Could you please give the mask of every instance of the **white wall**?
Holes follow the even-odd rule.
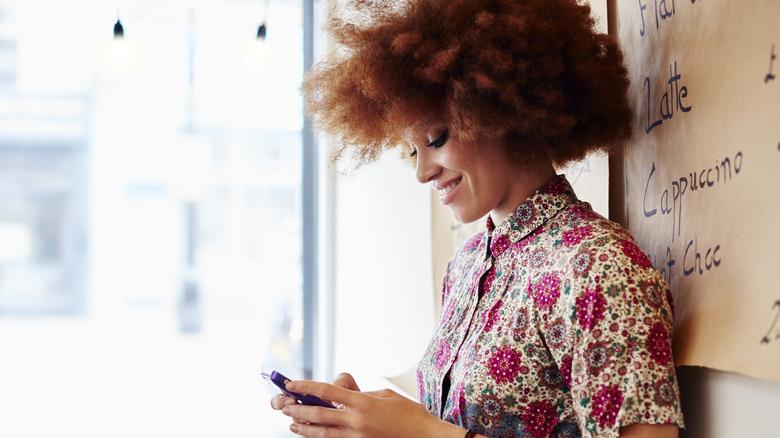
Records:
[[[763,381],[737,374],[699,367],[679,367],[678,372],[682,395],[683,412],[685,416],[686,430],[680,434],[680,438],[697,438],[780,437],[780,428],[777,417],[780,412],[780,383]]]

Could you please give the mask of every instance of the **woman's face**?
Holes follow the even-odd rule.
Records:
[[[475,221],[490,213],[494,223],[498,224],[510,214],[531,194],[555,174],[550,163],[542,178],[530,178],[540,170],[535,168],[529,172],[521,169],[516,162],[510,159],[504,147],[496,144],[472,145],[463,143],[449,133],[446,125],[435,125],[420,131],[406,135],[417,163],[416,176],[420,183],[429,183],[433,189],[439,192],[441,203],[450,208],[458,222],[467,223]]]

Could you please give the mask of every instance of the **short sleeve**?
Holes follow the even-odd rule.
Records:
[[[679,391],[671,350],[673,315],[671,296],[664,280],[630,236],[599,240],[600,245],[584,245],[571,259],[576,264],[588,263],[587,275],[571,277],[570,292],[561,316],[552,319],[547,336],[566,340],[550,351],[572,393],[574,411],[583,436],[617,437],[621,427],[636,423],[683,425],[679,399]]]

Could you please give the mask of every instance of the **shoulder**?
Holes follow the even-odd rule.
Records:
[[[555,252],[557,262],[556,266],[561,282],[570,293],[570,300],[605,300],[604,304],[621,306],[636,302],[639,297],[642,301],[649,300],[654,304],[661,304],[660,300],[669,300],[668,287],[660,274],[653,266],[649,258],[640,247],[629,231],[595,212],[585,203],[578,202],[562,210],[549,226],[547,245]],[[648,297],[641,296],[649,293]]]
[[[616,313],[610,318],[624,317],[641,318],[645,315],[654,314],[665,324],[672,324],[674,306],[668,285],[628,230],[588,209],[575,206],[566,213],[559,238],[562,249],[562,258],[569,260],[567,278],[571,283],[570,306],[578,315],[586,311],[592,317],[593,308],[599,308],[605,313]]]
[[[653,267],[650,259],[641,249],[630,232],[618,224],[605,218],[591,209],[587,203],[579,202],[562,211],[560,217],[556,218],[558,223],[552,227],[557,227],[562,251],[576,252],[580,250],[589,250],[595,255],[605,255],[614,261],[619,261],[623,264],[633,265],[640,268]]]

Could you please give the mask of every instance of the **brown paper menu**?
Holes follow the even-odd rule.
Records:
[[[628,227],[669,283],[676,303],[674,348],[677,365],[696,365],[731,371],[766,380],[780,381],[780,2],[773,0],[736,1],[718,0],[637,0],[615,2],[619,37],[631,75],[630,98],[635,106],[634,134],[625,151]]]

